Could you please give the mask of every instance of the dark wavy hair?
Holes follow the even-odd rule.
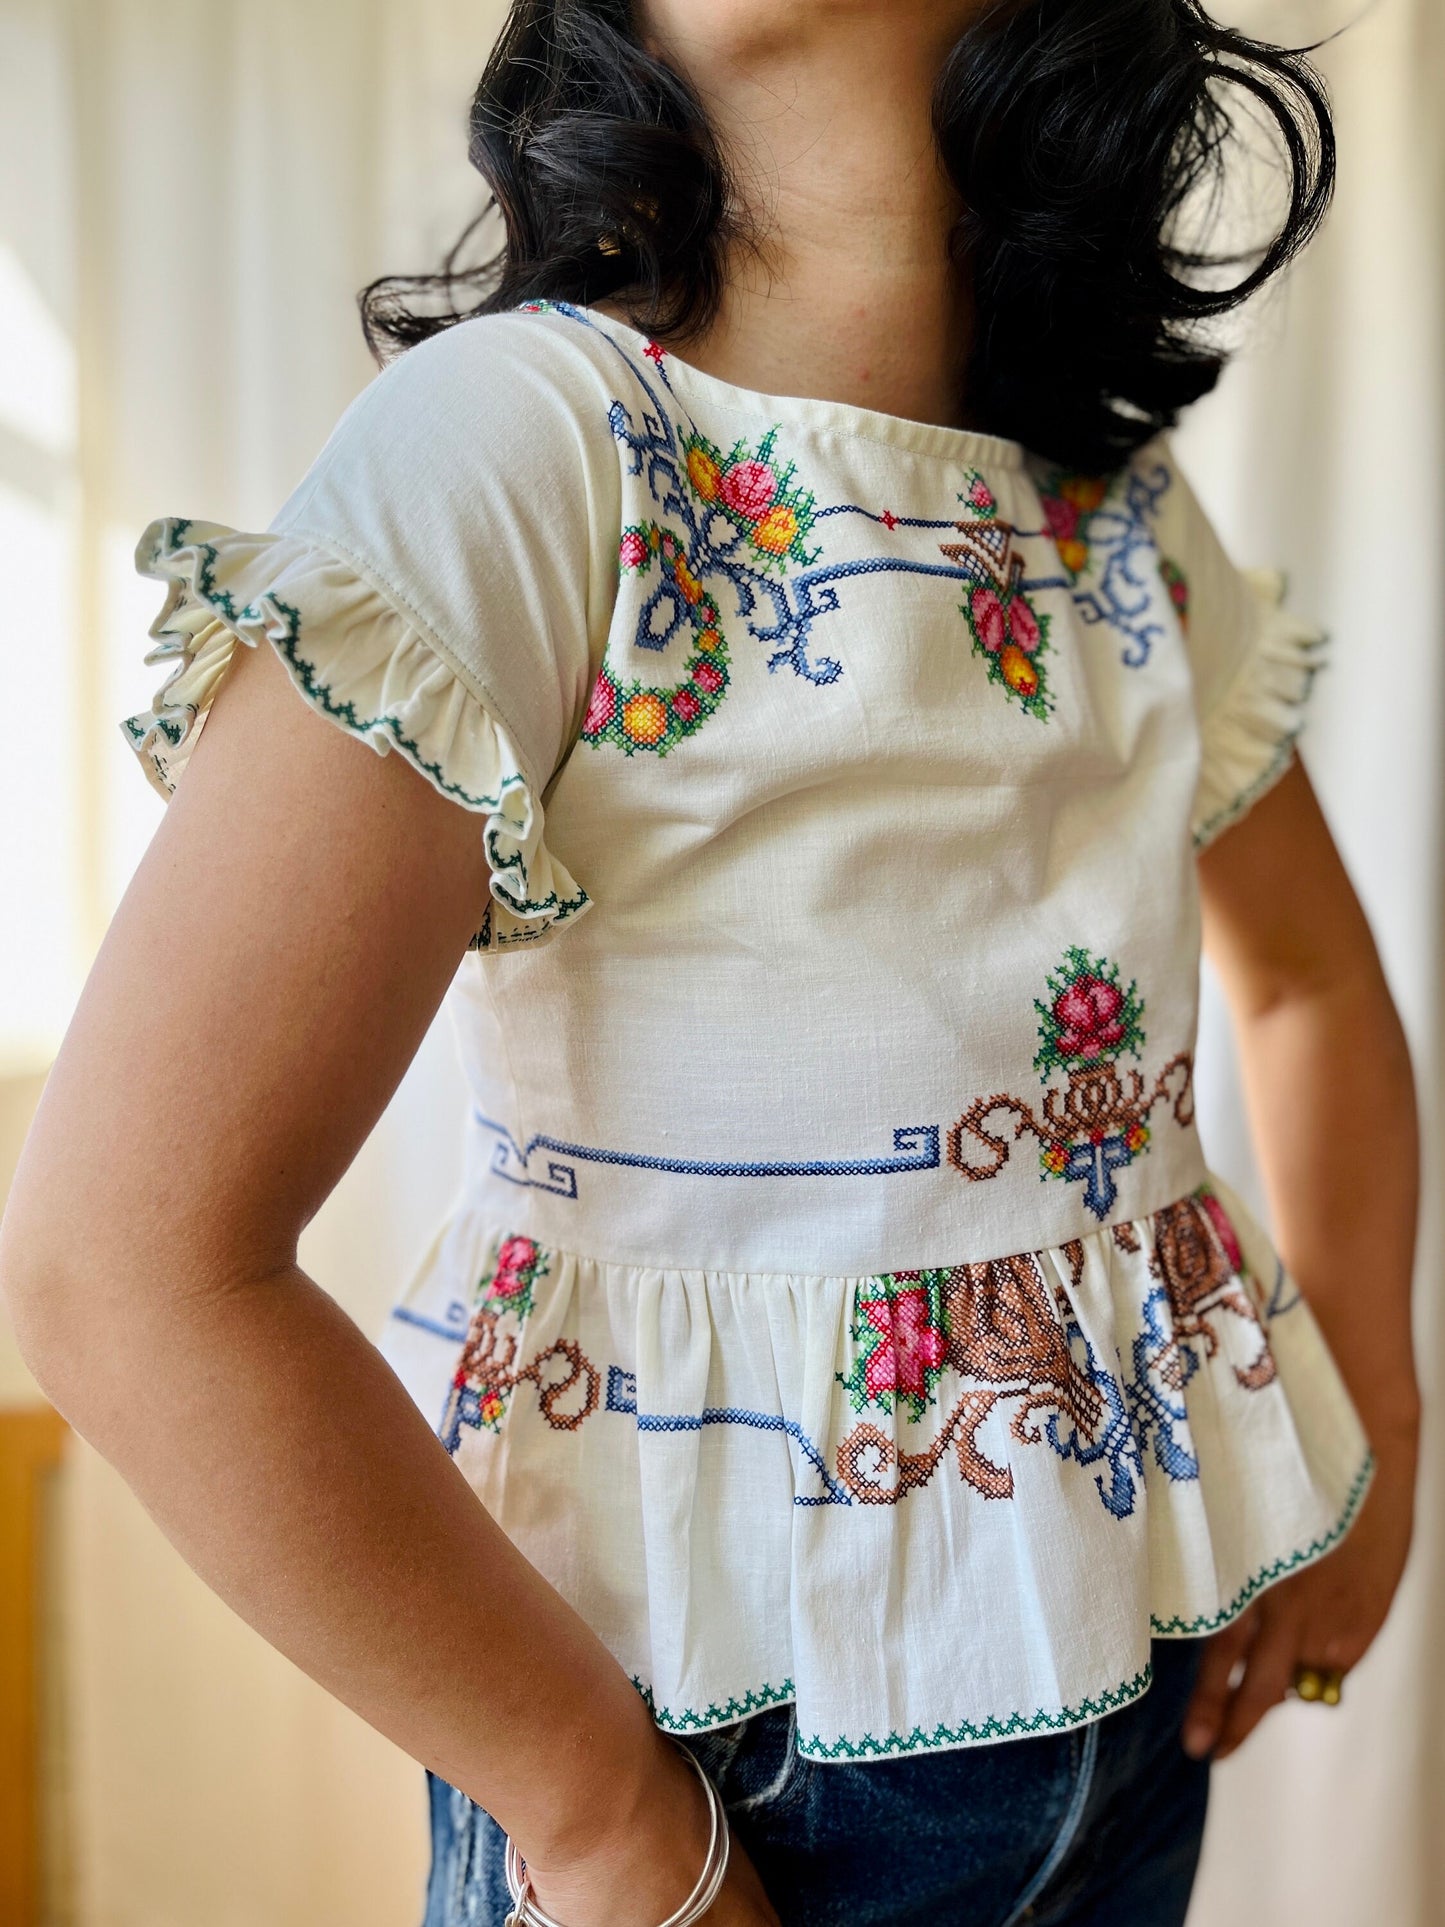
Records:
[[[1335,143],[1327,90],[1304,49],[1281,49],[1214,23],[1196,0],[996,0],[962,34],[939,72],[932,108],[937,147],[964,206],[950,245],[972,291],[975,330],[959,393],[972,423],[1083,471],[1108,472],[1215,384],[1228,357],[1212,325],[1284,267],[1315,232],[1334,191]],[[627,0],[515,0],[471,105],[469,150],[506,228],[501,251],[474,267],[462,263],[485,214],[470,226],[437,274],[384,277],[359,296],[367,339],[381,361],[458,321],[542,298],[586,304],[620,298],[639,329],[685,343],[717,313],[730,247],[747,239],[722,151],[694,89],[637,41]],[[1248,253],[1216,254],[1183,239],[1183,227],[1217,211],[1241,107],[1249,103],[1273,128],[1288,201],[1273,237]]]

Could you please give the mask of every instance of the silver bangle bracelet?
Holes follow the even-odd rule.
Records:
[[[726,1816],[718,1790],[690,1749],[678,1743],[678,1747],[701,1779],[707,1795],[710,1814],[710,1836],[703,1869],[689,1897],[660,1927],[690,1927],[704,1916],[714,1902],[725,1878],[729,1858],[730,1838]],[[505,1871],[512,1907],[504,1927],[562,1927],[534,1898],[527,1869],[511,1837],[507,1837]]]

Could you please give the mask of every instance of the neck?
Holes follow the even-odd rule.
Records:
[[[750,240],[733,245],[720,312],[704,332],[681,346],[687,361],[745,388],[842,401],[917,420],[957,425],[969,329],[967,292],[948,257],[948,235],[960,211],[958,197],[937,159],[930,120],[934,78],[963,21],[933,0],[915,8],[897,1],[891,8],[828,15],[812,36],[798,32],[791,9],[786,45],[729,47],[711,32],[706,48],[684,35],[661,51],[697,85],[731,168]]]

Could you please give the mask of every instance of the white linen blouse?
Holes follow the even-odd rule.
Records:
[[[238,644],[274,647],[311,707],[380,752],[398,753],[480,820],[491,888],[450,998],[472,1097],[465,1188],[395,1310],[383,1348],[485,1507],[605,1640],[668,1731],[696,1731],[794,1700],[800,1751],[825,1762],[911,1753],[1078,1725],[1148,1689],[1151,1638],[1211,1631],[1344,1535],[1373,1476],[1370,1443],[1312,1314],[1257,1223],[1203,1161],[1191,1100],[1200,951],[1194,856],[1287,767],[1324,638],[1284,609],[1280,579],[1233,566],[1161,435],[1110,477],[1072,475],[1005,438],[727,385],[596,310],[537,303],[455,326],[391,364],[357,400],[265,534],[165,519],[142,537],[137,566],[169,586],[151,658],[172,673],[127,735],[162,792],[173,789]]]

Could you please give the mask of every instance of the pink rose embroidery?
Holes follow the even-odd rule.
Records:
[[[1059,496],[1045,495],[1042,499],[1047,525],[1055,541],[1071,540],[1076,534],[1079,518],[1079,510],[1074,504]]]
[[[993,589],[980,585],[973,592],[970,603],[971,616],[979,639],[987,651],[995,655],[1002,649],[1005,639],[1005,617],[1002,603]]]
[[[749,519],[759,518],[772,502],[776,493],[777,479],[772,469],[767,463],[755,460],[745,460],[733,464],[723,475],[719,491],[721,499],[727,507]]]
[[[969,500],[971,505],[983,511],[992,510],[996,505],[995,498],[982,477],[975,477],[969,491]]]
[[[675,693],[672,698],[671,707],[675,715],[685,722],[695,719],[701,712],[701,703],[691,691],[684,689]]]
[[[706,693],[713,694],[722,687],[724,679],[722,674],[713,664],[700,661],[692,671],[692,682]]]
[[[1030,654],[1037,650],[1041,638],[1039,624],[1030,605],[1022,595],[1016,595],[1010,603],[1008,613],[1009,628],[1012,639],[1019,648]]]
[[[1117,1018],[1124,1002],[1122,994],[1116,986],[1090,974],[1082,974],[1059,994],[1054,1005],[1054,1016],[1061,1029],[1056,1046],[1061,1055],[1095,1058],[1123,1040],[1124,1028]]]
[[[883,1337],[866,1363],[865,1384],[870,1396],[892,1391],[919,1399],[927,1395],[927,1372],[942,1364],[947,1344],[943,1332],[928,1322],[928,1292],[921,1288],[898,1293],[895,1297],[866,1301],[861,1306],[869,1325]]]
[[[1212,1192],[1204,1191],[1201,1195],[1200,1200],[1218,1235],[1232,1270],[1237,1275],[1243,1274],[1245,1267],[1242,1251],[1233,1225],[1220,1200]]]
[[[604,729],[612,719],[616,709],[616,689],[604,672],[600,673],[593,687],[583,725],[584,734],[595,734]]]
[[[619,547],[619,556],[621,564],[624,568],[640,568],[646,563],[648,556],[648,546],[643,536],[637,530],[629,530],[623,534]]]

